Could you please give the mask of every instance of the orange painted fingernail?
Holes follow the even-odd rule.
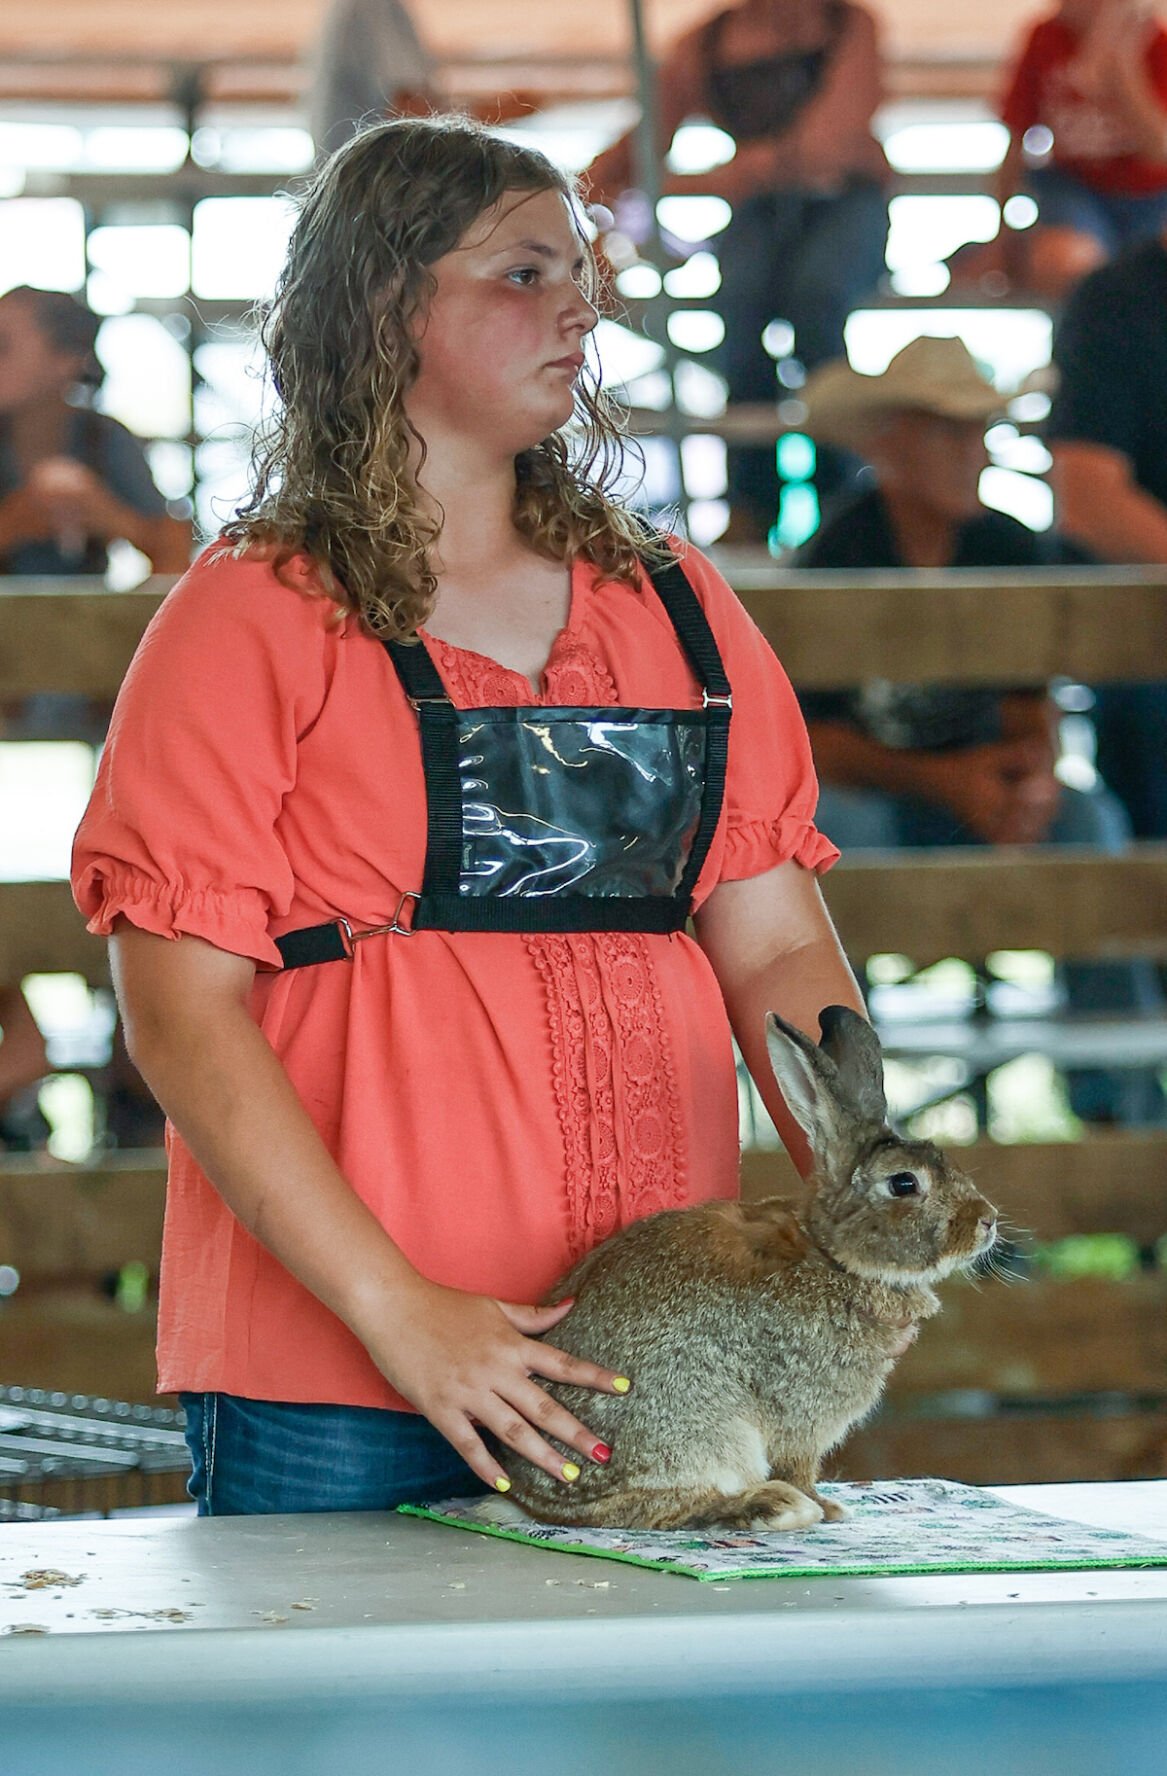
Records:
[[[494,1480],[493,1485],[495,1489],[501,1493],[508,1492],[511,1488],[511,1483],[509,1479],[500,1475]]]
[[[622,1376],[617,1376],[613,1378],[612,1386],[615,1392],[621,1394],[625,1394],[630,1390],[631,1384],[630,1380],[626,1377]]]
[[[573,1462],[569,1461],[564,1464],[561,1471],[564,1479],[570,1482],[575,1480],[579,1477],[581,1470],[579,1466]]]

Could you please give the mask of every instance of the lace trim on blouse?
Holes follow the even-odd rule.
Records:
[[[599,933],[528,937],[524,941],[545,986],[552,1053],[552,1079],[564,1147],[569,1257],[572,1263],[628,1222],[684,1202],[686,1176],[680,1144],[680,1102],[659,987],[646,938],[640,934]]]
[[[683,1204],[686,1183],[679,1093],[660,988],[647,939],[641,934],[532,935],[523,940],[544,987],[551,1047],[551,1077],[563,1140],[569,1257],[572,1263],[628,1222],[655,1211]],[[463,706],[610,706],[620,702],[617,685],[606,667],[569,629],[559,635],[546,665],[540,696],[534,698],[528,680],[485,656],[432,639],[441,673],[455,702]]]

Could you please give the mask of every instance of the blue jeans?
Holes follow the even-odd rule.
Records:
[[[1118,253],[1125,245],[1157,236],[1167,224],[1167,191],[1127,194],[1100,190],[1060,167],[1049,165],[1031,169],[1025,180],[1028,188],[1038,205],[1039,224],[1067,228],[1092,236],[1110,257]]]
[[[756,194],[735,207],[731,221],[715,243],[722,280],[716,303],[727,332],[714,362],[726,380],[731,402],[773,402],[777,392],[774,362],[762,344],[762,333],[773,320],[785,319],[795,331],[794,354],[806,370],[844,354],[844,325],[857,303],[872,291],[884,272],[889,200],[880,184],[859,179],[835,196],[792,190]],[[730,502],[751,515],[762,530],[769,530],[775,520],[779,490],[774,447],[730,447],[726,456]],[[830,473],[835,453],[823,450],[816,479],[822,500],[845,475]]]
[[[202,1516],[349,1511],[388,1511],[402,1503],[485,1492],[486,1487],[426,1419],[417,1414],[363,1407],[257,1401],[229,1393],[180,1393],[193,1469],[187,1488]]]
[[[823,783],[815,822],[842,850],[976,845],[981,843],[941,808],[916,798]],[[1070,1011],[1081,1014],[1163,1015],[1164,1001],[1154,964],[1139,958],[1129,960],[1064,962],[1059,971]],[[1086,1068],[1066,1073],[1070,1106],[1082,1120],[1159,1125],[1167,1118],[1167,1107],[1155,1070]],[[1086,792],[1063,788],[1060,808],[1044,842],[1059,845],[1081,845],[1110,854],[1121,851],[1131,840],[1130,822],[1117,798],[1105,787]]]

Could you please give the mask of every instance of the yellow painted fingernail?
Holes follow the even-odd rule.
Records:
[[[631,1384],[630,1380],[623,1376],[615,1376],[612,1383],[614,1391],[620,1394],[625,1394],[630,1390]]]
[[[495,1489],[501,1493],[508,1492],[511,1488],[511,1483],[508,1478],[500,1476],[495,1479],[493,1483]]]
[[[579,1466],[573,1462],[569,1461],[564,1464],[562,1470],[563,1477],[569,1481],[574,1481],[579,1477],[581,1470]]]

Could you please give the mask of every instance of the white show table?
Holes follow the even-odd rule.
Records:
[[[10,1751],[38,1744],[39,1759],[3,1763],[30,1776],[105,1772],[93,1739],[79,1762],[72,1741],[94,1733],[122,1776],[161,1766],[147,1754],[147,1738],[169,1721],[168,1771],[217,1768],[208,1736],[258,1733],[248,1773],[334,1768],[364,1716],[400,1726],[396,1741],[418,1775],[465,1769],[466,1747],[439,1751],[461,1720],[484,1758],[495,1727],[509,1752],[508,1772],[527,1771],[516,1723],[553,1704],[571,1740],[557,1748],[543,1739],[539,1762],[593,1760],[587,1736],[603,1711],[608,1737],[622,1705],[683,1731],[670,1771],[766,1770],[756,1751],[717,1749],[693,1764],[692,1708],[731,1734],[767,1716],[780,1702],[791,1733],[864,1729],[864,1776],[881,1774],[877,1716],[900,1728],[919,1711],[940,1710],[929,1731],[950,1733],[943,1769],[962,1773],[962,1732],[994,1705],[1026,1708],[1023,1691],[1040,1698],[1047,1733],[1062,1731],[1090,1687],[1102,1713],[1117,1707],[1113,1686],[1133,1686],[1117,1716],[1141,1732],[1142,1709],[1163,1720],[1159,1770],[1167,1770],[1167,1569],[866,1579],[771,1579],[710,1584],[615,1563],[529,1548],[411,1518],[364,1514],[254,1518],[63,1521],[0,1528],[0,1730]],[[1167,1538],[1167,1481],[1001,1489],[1010,1501],[1086,1522]],[[609,1771],[655,1769],[643,1748],[632,1762],[624,1730],[602,1753]],[[1127,1745],[1115,1771],[1142,1776],[1141,1741]],[[47,1569],[79,1582],[24,1588],[22,1575]],[[900,1750],[887,1769],[929,1771]],[[1050,1768],[1068,1776],[1078,1768],[1063,1750]],[[180,1727],[184,1710],[199,1724],[196,1745]],[[12,1633],[30,1624],[48,1633]]]

